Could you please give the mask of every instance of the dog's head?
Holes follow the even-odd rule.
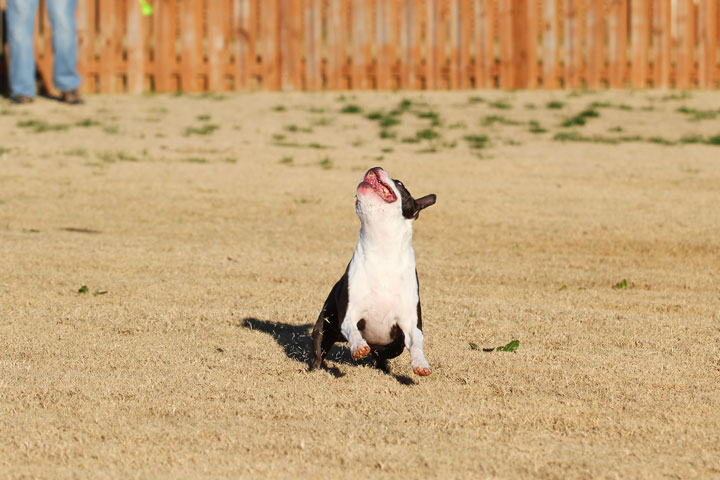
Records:
[[[370,169],[365,173],[361,182],[357,188],[356,212],[363,223],[371,220],[404,220],[411,221],[417,219],[420,211],[436,203],[436,194],[431,194],[415,199],[405,187],[401,181],[392,179],[381,167],[375,167]]]

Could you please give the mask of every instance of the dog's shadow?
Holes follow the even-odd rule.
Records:
[[[310,331],[313,325],[312,323],[298,325],[257,319],[249,316],[241,322],[240,326],[252,330],[262,332],[271,336],[283,349],[287,357],[309,366],[312,351]],[[325,359],[337,364],[354,366],[359,365],[373,365],[372,361],[368,358],[357,361],[352,361],[349,349],[346,345],[335,344]],[[414,385],[417,383],[412,378],[402,375],[395,375],[391,373],[389,375],[396,379],[399,383],[406,385]],[[325,363],[323,368],[337,378],[346,376],[337,366],[329,366]]]

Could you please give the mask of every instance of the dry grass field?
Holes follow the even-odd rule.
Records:
[[[720,478],[720,144],[720,92],[555,92],[351,93],[182,96],[94,96],[77,109],[42,99],[26,107],[0,106],[0,478],[372,478]],[[427,357],[434,370],[429,378],[413,376],[407,352],[392,362],[392,376],[351,359],[346,347],[336,346],[326,370],[308,373],[309,331],[328,293],[352,256],[360,224],[354,212],[355,188],[365,169],[379,164],[416,194],[436,193],[439,201],[416,221],[414,241],[423,303]],[[519,339],[517,352],[482,351]]]

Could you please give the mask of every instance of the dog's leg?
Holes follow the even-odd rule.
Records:
[[[323,351],[324,335],[324,325],[325,321],[322,315],[318,319],[312,331],[312,353],[310,365],[310,370],[312,370],[320,368],[327,352],[328,351]]]
[[[370,353],[370,347],[362,336],[357,326],[358,321],[360,320],[359,315],[353,308],[349,307],[340,328],[341,332],[345,337],[349,343],[351,352],[354,359],[362,358]]]
[[[424,336],[421,330],[416,327],[405,337],[406,346],[410,352],[411,360],[411,364],[416,375],[426,376],[430,375],[432,370],[423,353],[423,344]]]

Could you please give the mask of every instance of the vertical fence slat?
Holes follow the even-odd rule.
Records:
[[[646,85],[647,77],[648,47],[648,0],[631,0],[631,45],[632,51],[631,74],[631,83],[634,88],[641,88]]]
[[[542,82],[544,88],[557,88],[558,84],[557,69],[557,53],[559,45],[558,38],[557,13],[557,0],[544,0],[543,17],[543,39],[542,62]]]
[[[346,41],[345,30],[343,22],[343,13],[345,13],[346,4],[345,0],[335,0],[328,3],[327,32],[328,45],[327,52],[327,74],[328,88],[334,90],[344,88],[343,70],[346,62]]]
[[[304,13],[304,29],[305,69],[306,87],[308,90],[315,91],[320,89],[322,85],[321,68],[321,32],[319,31],[321,27],[320,18],[321,1],[317,0],[305,0]]]
[[[672,33],[671,26],[671,0],[654,0],[653,5],[653,51],[652,55],[653,63],[653,87],[668,88],[670,84],[671,56]]]
[[[226,31],[227,10],[226,1],[222,0],[212,0],[207,3],[207,30],[208,52],[208,86],[211,91],[222,91],[226,89],[226,85],[224,81],[225,77],[226,66],[228,62],[227,54]],[[277,14],[273,11],[272,23],[276,23]],[[266,3],[269,5],[275,4],[277,0],[273,0]],[[277,43],[273,42],[269,48],[274,48]],[[276,39],[277,31],[275,30],[272,33]],[[277,64],[273,63],[276,70],[272,73],[276,74]]]
[[[604,45],[605,41],[604,34],[604,2],[601,0],[590,0],[590,5],[587,11],[587,39],[588,51],[587,74],[586,79],[588,87],[593,88],[599,88],[601,85],[602,72],[604,65]]]
[[[431,90],[439,87],[440,83],[441,56],[440,33],[441,28],[440,23],[440,0],[428,0],[426,13],[427,17],[426,23],[427,29],[426,72],[426,88]]]
[[[98,25],[100,29],[101,48],[99,58],[99,91],[103,93],[118,93],[116,78],[116,42],[120,41],[118,34],[118,28],[117,20],[114,9],[115,5],[112,0],[100,0],[98,7],[99,19]]]
[[[475,20],[474,39],[474,66],[475,88],[489,88],[493,87],[492,72],[494,61],[494,53],[493,49],[494,37],[494,12],[492,0],[474,0],[474,16]]]
[[[677,7],[678,50],[677,53],[677,88],[688,89],[691,84],[691,73],[693,58],[693,47],[694,43],[692,35],[692,8],[693,10],[692,0],[678,0]]]
[[[81,90],[85,93],[94,93],[95,91],[97,74],[96,70],[94,45],[95,33],[95,0],[79,0],[77,8],[76,18],[78,38],[78,69],[83,77],[81,86]]]
[[[204,86],[198,74],[202,60],[202,21],[203,15],[202,6],[202,2],[190,0],[180,0],[179,10],[180,16],[181,43],[182,49],[180,64],[180,89],[185,92],[195,92],[202,91]]]
[[[564,42],[565,50],[565,87],[578,88],[581,84],[581,63],[582,59],[580,25],[581,21],[580,6],[580,0],[565,0],[566,13]]]
[[[139,3],[130,1],[128,5],[127,20],[127,89],[128,93],[137,94],[142,93],[144,86],[144,69],[145,65],[144,46],[144,34],[142,22],[142,16]]]
[[[701,88],[709,88],[713,86],[714,80],[716,57],[717,35],[717,0],[700,0],[699,6],[698,25],[698,38],[699,42],[698,49],[698,86]]]
[[[614,88],[621,88],[624,84],[626,64],[627,26],[627,5],[626,0],[613,0],[610,5],[610,10],[608,20],[609,48],[609,85]]]
[[[378,89],[385,90],[391,88],[391,76],[390,72],[391,66],[391,59],[389,55],[390,47],[390,31],[391,27],[390,22],[390,4],[391,0],[381,0],[376,3],[376,25],[375,29],[376,35],[376,85]]]
[[[402,0],[399,9],[399,14],[401,41],[399,87],[405,89],[413,88],[413,68],[414,64],[413,59],[414,34],[413,13],[413,0]]]
[[[262,60],[262,86],[264,90],[276,90],[280,88],[280,67],[278,51],[279,37],[279,21],[278,0],[265,0],[259,3],[260,9],[262,49],[261,62]],[[219,0],[212,0],[213,3]]]
[[[513,0],[498,0],[498,22],[500,51],[499,78],[499,84],[500,88],[507,89],[514,87],[514,63],[515,65],[513,42]]]
[[[159,0],[153,4],[154,8],[153,19],[153,38],[154,42],[153,55],[153,72],[156,92],[167,92],[172,90],[172,69],[174,61],[175,17],[175,0]],[[99,23],[105,27],[103,17]],[[106,2],[112,2],[112,0],[100,0]]]
[[[236,33],[235,48],[235,64],[236,88],[240,90],[245,90],[250,87],[251,79],[254,72],[253,70],[255,55],[255,33],[252,20],[256,6],[255,7],[256,0],[235,0],[233,16],[234,29]]]
[[[351,48],[352,53],[351,60],[351,85],[353,89],[363,89],[367,88],[367,64],[368,58],[365,49],[365,37],[370,33],[366,31],[366,17],[369,13],[366,8],[366,0],[352,0],[352,6],[351,23],[352,21]]]
[[[537,16],[539,9],[539,0],[526,0],[526,11],[524,18],[526,25],[526,34],[524,40],[524,47],[526,58],[526,67],[527,69],[524,81],[521,86],[525,88],[536,88],[538,83],[538,21]]]
[[[451,0],[450,11],[450,58],[449,71],[450,89],[456,89],[460,88],[461,80],[461,45],[462,29],[461,25],[462,21],[461,16],[461,0]]]

